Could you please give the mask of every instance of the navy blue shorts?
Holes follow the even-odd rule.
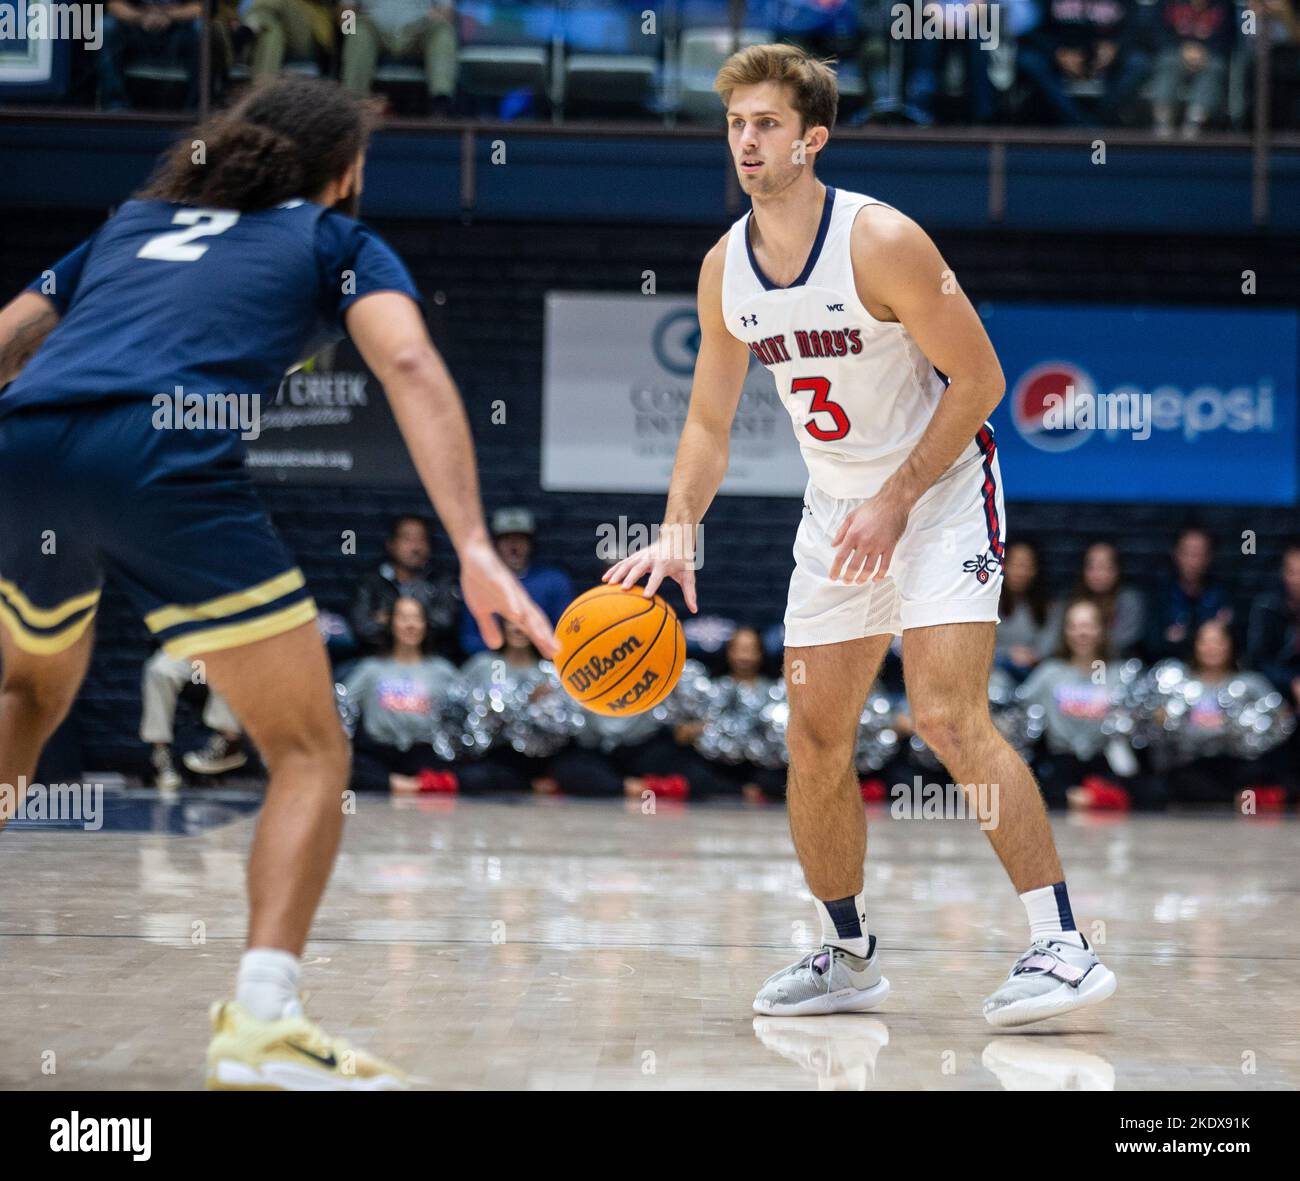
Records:
[[[151,632],[170,655],[183,658],[235,647],[282,633],[313,619],[317,613],[301,573],[272,526],[246,472],[240,439],[231,431],[156,429],[149,400],[104,405],[16,411],[0,419],[0,621],[22,650],[40,655],[65,651],[88,629],[95,615],[105,574],[123,589]]]

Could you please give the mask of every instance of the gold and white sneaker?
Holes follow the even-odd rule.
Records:
[[[208,1050],[206,1088],[212,1090],[370,1091],[410,1089],[411,1080],[397,1069],[338,1038],[332,1038],[305,1016],[286,1017],[272,1022],[257,1021],[239,1002],[215,1002],[209,1011],[214,1033]]]

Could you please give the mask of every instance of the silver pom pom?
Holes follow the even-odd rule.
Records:
[[[360,705],[352,699],[345,684],[335,681],[334,688],[335,704],[344,730],[349,740],[354,737],[360,717]]]

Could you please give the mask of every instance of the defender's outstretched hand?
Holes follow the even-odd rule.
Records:
[[[695,587],[693,558],[684,557],[679,539],[670,532],[666,532],[653,543],[614,564],[602,577],[602,582],[612,585],[621,584],[624,589],[629,589],[645,575],[649,574],[643,593],[647,597],[653,596],[666,577],[674,579],[681,587],[686,605],[693,614],[698,612]]]
[[[489,648],[499,649],[504,641],[496,616],[500,615],[520,626],[537,647],[543,657],[549,659],[557,655],[559,645],[552,626],[544,613],[531,598],[516,577],[503,562],[489,541],[471,543],[459,556],[461,568],[460,583],[465,604],[478,625],[482,638]]]

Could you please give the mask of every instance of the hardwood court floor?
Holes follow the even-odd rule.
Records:
[[[1086,931],[1104,922],[1103,958],[1119,977],[1119,991],[1106,1005],[1017,1033],[991,1030],[979,1006],[1027,944],[1023,910],[974,823],[893,819],[874,807],[868,872],[869,916],[894,993],[876,1014],[799,1019],[756,1018],[749,1007],[757,985],[795,956],[813,918],[790,847],[783,808],[660,807],[654,816],[622,803],[363,800],[350,827],[305,960],[309,1010],[325,1025],[443,1088],[1271,1089],[1300,1087],[1299,823],[1223,816],[1054,821],[1077,915]],[[193,832],[12,830],[0,835],[5,884],[0,903],[0,1087],[13,1088],[169,1089],[201,1086],[208,1002],[229,993],[244,931],[243,869],[254,818],[231,812],[218,827],[171,825]]]

